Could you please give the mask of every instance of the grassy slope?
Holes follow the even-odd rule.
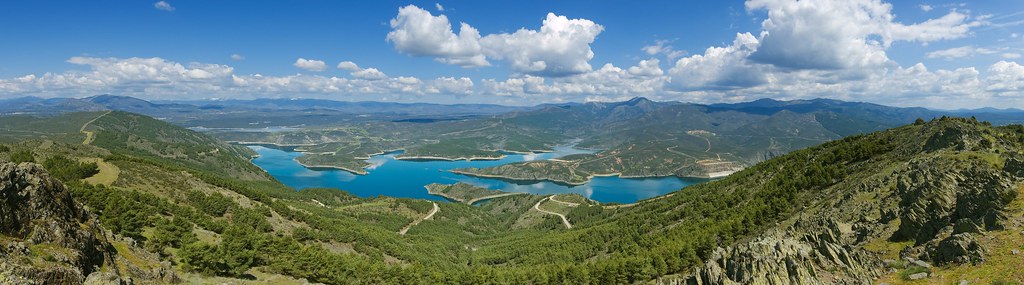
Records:
[[[148,117],[119,111],[115,111],[91,122],[85,129],[96,133],[92,144],[113,152],[180,165],[186,167],[222,173],[234,178],[241,178],[247,180],[269,180],[269,175],[246,161],[255,153],[247,148],[222,142],[197,132],[185,129]]]

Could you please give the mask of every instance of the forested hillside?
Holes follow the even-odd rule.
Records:
[[[0,160],[25,163],[7,168],[32,169],[37,162],[65,185],[76,203],[98,219],[98,232],[114,250],[97,273],[82,271],[90,279],[113,280],[131,278],[140,282],[221,282],[244,279],[278,284],[305,280],[333,284],[461,284],[506,283],[529,284],[673,282],[686,281],[703,284],[751,283],[755,280],[812,283],[864,283],[881,278],[899,283],[912,273],[931,272],[930,280],[1020,280],[1020,273],[975,274],[1022,266],[1004,244],[1021,245],[1022,207],[1018,198],[1024,176],[1024,126],[994,127],[974,119],[942,118],[873,133],[844,138],[770,159],[724,178],[630,205],[601,205],[566,196],[577,203],[553,205],[549,196],[517,195],[496,198],[480,205],[438,202],[385,197],[359,198],[336,189],[289,189],[244,160],[249,153],[205,135],[139,115],[115,112],[64,115],[79,120],[39,119],[59,126],[33,136],[5,131]],[[60,264],[82,269],[78,260],[61,258],[44,249],[46,242],[4,232],[4,242],[33,244],[19,254],[30,259],[3,258],[0,273],[41,284],[55,281],[44,275],[28,275],[13,268]],[[24,191],[23,183],[4,184],[6,191]],[[563,213],[573,225],[568,229],[558,217],[545,212]],[[36,206],[11,200],[4,209]],[[34,121],[24,117],[2,117],[0,124],[13,125],[4,120]],[[16,256],[5,249],[0,255]]]

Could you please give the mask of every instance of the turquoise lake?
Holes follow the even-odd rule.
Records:
[[[373,165],[367,169],[368,175],[358,175],[335,169],[306,168],[294,160],[302,153],[269,147],[248,145],[260,155],[252,161],[284,184],[296,189],[321,187],[341,189],[361,197],[373,197],[379,195],[436,200],[445,200],[440,197],[428,194],[424,186],[433,183],[449,184],[463,182],[486,188],[510,192],[526,192],[537,194],[577,193],[603,203],[615,202],[628,203],[669,193],[690,185],[705,181],[705,179],[683,179],[675,177],[645,178],[594,177],[587,185],[568,186],[545,181],[537,182],[513,182],[497,179],[479,178],[450,173],[451,169],[470,167],[489,167],[516,162],[548,159],[589,151],[566,147],[557,147],[552,153],[520,154],[509,154],[504,159],[491,161],[412,161],[395,159],[396,153],[373,156],[368,161]]]

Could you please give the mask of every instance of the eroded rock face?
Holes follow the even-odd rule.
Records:
[[[948,227],[955,224],[960,231],[969,230],[973,227],[989,230],[1002,229],[999,223],[1004,217],[1003,210],[1007,204],[1015,198],[1017,192],[1012,189],[1012,180],[991,168],[970,167],[960,171],[937,166],[942,162],[927,160],[913,163],[910,172],[897,180],[897,190],[900,196],[900,205],[903,211],[897,238],[913,239],[920,245],[934,239]]]
[[[717,248],[706,263],[687,278],[686,284],[867,284],[882,271],[875,264],[881,262],[861,251],[856,250],[847,244],[857,239],[857,232],[848,224],[836,223],[830,220],[815,220],[815,221],[772,233],[752,241],[724,248]]]
[[[12,284],[79,284],[85,281],[86,276],[98,270],[112,255],[98,222],[82,206],[76,203],[62,183],[50,177],[39,165],[32,163],[2,163],[0,167],[0,258],[0,275]],[[45,263],[44,267],[35,263]]]

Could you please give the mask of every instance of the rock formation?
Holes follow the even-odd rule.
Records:
[[[992,144],[977,130],[955,125],[929,131],[931,136],[922,137],[920,146],[906,147],[913,153],[908,160],[886,162],[896,166],[892,170],[850,177],[824,190],[815,207],[807,208],[786,221],[768,229],[755,238],[715,249],[703,264],[679,279],[662,279],[661,284],[868,284],[889,269],[878,253],[864,249],[868,243],[913,242],[898,254],[916,266],[975,264],[984,262],[986,250],[978,243],[977,237],[987,231],[1002,229],[1007,205],[1018,196],[1016,189],[1024,177],[1024,162],[1012,153],[996,155],[1003,165],[980,158],[963,159],[964,155],[978,154],[989,155]]]
[[[38,165],[32,163],[12,164],[0,164],[0,257],[0,279],[0,283],[19,284],[80,284],[90,274],[97,271],[103,264],[111,261],[112,251],[105,239],[97,220],[75,201],[61,182],[51,177]]]

